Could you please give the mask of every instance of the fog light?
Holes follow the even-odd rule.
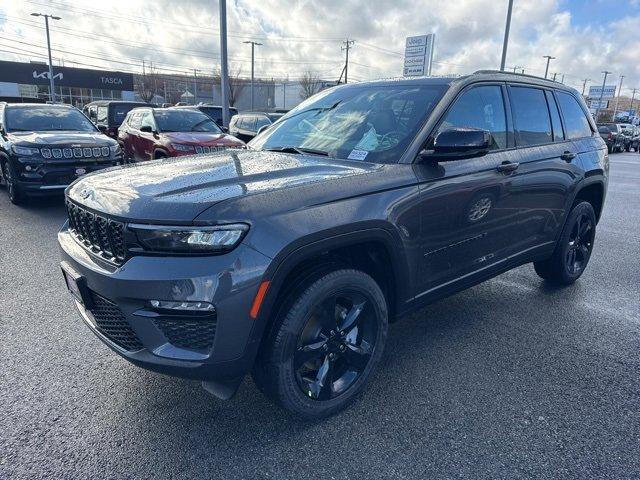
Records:
[[[207,302],[185,301],[173,301],[151,300],[149,303],[153,308],[167,310],[187,311],[204,312],[212,312],[216,309],[212,304]]]

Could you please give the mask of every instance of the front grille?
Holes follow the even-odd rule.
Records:
[[[92,305],[89,310],[93,316],[95,321],[97,330],[115,344],[127,351],[136,351],[143,348],[142,344],[133,330],[132,330],[125,317],[116,304],[94,292],[90,291]]]
[[[226,150],[226,146],[196,146],[195,149],[197,154],[205,153],[205,154],[217,152]]]
[[[217,320],[215,315],[196,319],[192,317],[183,319],[179,317],[163,318],[158,318],[154,319],[154,323],[162,332],[170,343],[176,347],[195,350],[211,350],[215,336]]]
[[[84,158],[88,159],[101,158],[110,158],[110,149],[106,146],[94,146],[96,147],[70,148],[42,148],[40,151],[43,158],[47,159],[54,158],[59,159],[64,158],[68,159],[73,158]]]
[[[107,260],[119,265],[123,263],[126,256],[126,252],[124,238],[124,223],[113,220],[107,218],[93,213],[69,201],[66,202],[70,230],[82,244],[96,254]]]

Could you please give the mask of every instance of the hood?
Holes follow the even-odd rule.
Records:
[[[117,144],[114,140],[107,137],[99,132],[84,132],[62,131],[57,131],[53,132],[13,132],[9,133],[9,138],[12,142],[17,144],[44,145],[62,145],[67,146],[72,145],[92,145],[90,146],[100,145],[109,146]]]
[[[73,200],[90,208],[124,219],[153,223],[165,222],[170,224],[191,223],[195,217],[214,204],[230,199],[265,193],[289,187],[327,181],[341,177],[365,174],[373,168],[372,164],[344,161],[317,156],[243,150],[227,150],[216,154],[171,158],[120,167],[88,175],[77,181],[68,188],[67,195]]]
[[[223,133],[217,134],[218,133],[198,132],[166,132],[161,135],[168,141],[172,143],[177,143],[199,145],[218,145],[241,144],[244,143],[234,137]]]

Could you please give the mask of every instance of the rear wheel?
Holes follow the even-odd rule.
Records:
[[[22,191],[19,186],[16,182],[16,176],[15,171],[8,161],[6,161],[2,164],[3,174],[3,178],[5,183],[8,196],[10,200],[13,204],[17,205],[21,204],[24,200],[24,195]]]
[[[340,411],[353,401],[364,388],[378,364],[386,341],[388,320],[386,301],[377,283],[365,273],[356,270],[344,269],[323,275],[295,294],[286,305],[284,318],[274,325],[262,348],[253,372],[256,383],[267,395],[286,409],[306,419],[319,419]]]
[[[596,218],[592,205],[584,201],[574,206],[568,217],[561,235],[552,257],[547,260],[533,263],[537,274],[544,279],[557,284],[569,285],[576,281],[582,274],[586,268],[594,245],[596,226]]]

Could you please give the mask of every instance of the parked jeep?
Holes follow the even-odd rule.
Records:
[[[591,255],[607,189],[609,166],[608,151],[579,93],[559,83],[524,75],[482,71],[461,78],[425,78],[350,84],[326,90],[303,102],[251,143],[250,148],[128,166],[88,176],[65,191],[69,220],[58,234],[65,280],[86,325],[115,352],[142,368],[202,381],[207,390],[222,398],[231,397],[249,371],[259,389],[288,410],[307,419],[321,418],[344,408],[363,391],[380,364],[390,322],[435,301],[531,261],[543,280],[565,286],[576,281],[585,271]]]
[[[31,196],[40,196],[55,193],[61,194],[68,185],[84,174],[102,169],[118,164],[122,159],[122,153],[116,141],[106,137],[75,107],[64,105],[34,104],[24,103],[14,104],[0,102],[0,180],[4,183],[11,202],[18,204],[27,200]]]

